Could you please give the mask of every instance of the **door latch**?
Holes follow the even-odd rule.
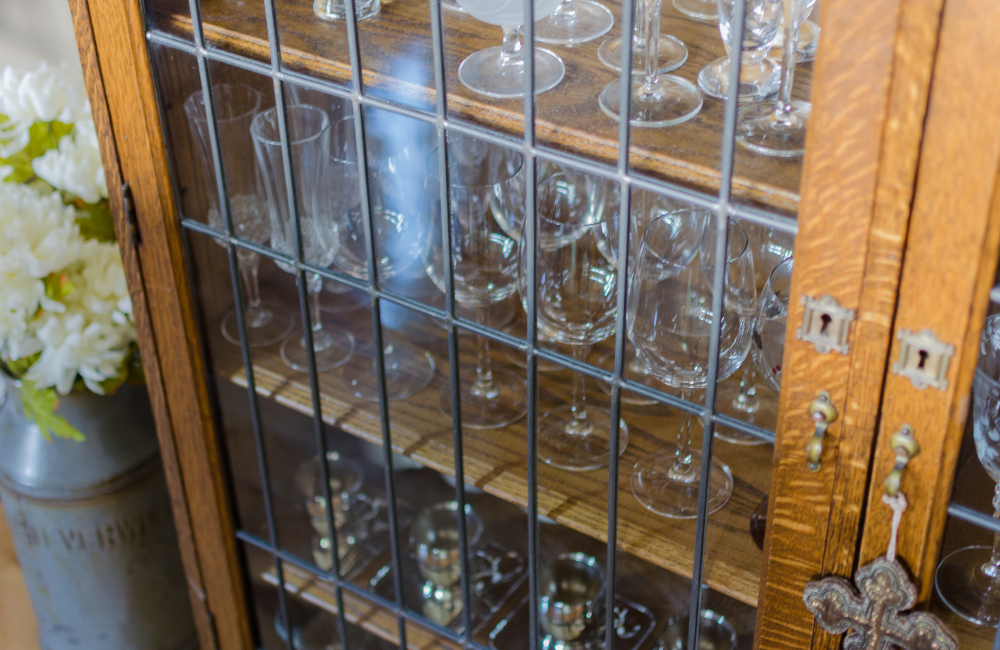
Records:
[[[821,468],[821,458],[825,433],[829,425],[837,420],[838,416],[837,411],[830,401],[830,396],[827,391],[823,391],[809,404],[808,412],[815,425],[814,434],[807,444],[806,457],[808,469],[813,472],[818,472]]]
[[[903,471],[910,460],[919,454],[920,448],[913,436],[913,429],[907,424],[903,424],[899,431],[890,436],[890,446],[895,454],[895,463],[884,483],[886,493],[892,497],[897,495],[900,487]]]
[[[121,187],[122,204],[129,230],[130,237],[133,248],[137,247],[141,242],[141,235],[139,227],[136,209],[131,189],[127,181]]]

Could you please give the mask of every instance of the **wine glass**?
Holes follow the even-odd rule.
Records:
[[[371,199],[371,221],[375,244],[377,277],[382,283],[409,268],[423,256],[428,246],[431,230],[426,208],[416,197],[422,197],[426,176],[423,165],[424,157],[411,131],[396,130],[392,118],[378,120],[373,112],[367,123],[368,180]],[[329,206],[338,237],[332,264],[338,269],[360,280],[369,281],[366,229],[362,213],[355,125],[355,117],[347,117],[330,126],[323,153],[322,205]],[[433,377],[435,366],[432,356],[409,343],[393,331],[386,329],[383,340],[383,356],[387,397],[391,399],[403,399],[423,389]],[[341,367],[341,377],[356,396],[369,401],[379,401],[374,350],[369,346],[358,349],[355,360]]]
[[[644,19],[646,7],[643,2],[635,2],[634,7],[634,23],[631,40],[633,75],[641,75],[645,72],[647,42],[651,39],[646,38],[643,31],[648,25]],[[688,51],[683,42],[671,35],[660,34],[657,44],[658,48],[657,57],[659,63],[658,72],[664,74],[678,68],[685,63],[688,57]],[[619,73],[621,69],[623,36],[619,36],[603,41],[598,49],[598,58],[606,66]]]
[[[718,385],[716,411],[767,429],[773,430],[777,420],[777,397],[771,390],[759,391],[757,384],[759,378],[755,365],[751,357],[745,361],[738,376]],[[771,291],[768,281],[772,271],[783,261],[792,256],[795,236],[749,222],[739,221],[748,235],[754,266],[758,295],[762,301]],[[716,436],[731,443],[748,445],[765,444],[764,440],[752,434],[733,429],[721,427],[716,429]]]
[[[702,97],[697,88],[686,80],[674,75],[660,75],[658,68],[660,59],[659,52],[660,39],[652,36],[659,34],[661,0],[640,0],[643,7],[640,12],[646,44],[644,55],[643,81],[632,85],[629,122],[634,127],[659,127],[679,124],[696,116],[702,107]],[[611,119],[619,120],[621,77],[608,84],[599,94],[599,105]]]
[[[715,213],[703,210],[683,210],[660,217],[646,228],[630,283],[627,334],[638,352],[662,382],[681,391],[682,398],[689,402],[693,390],[705,388],[708,383],[716,241]],[[678,443],[641,459],[634,467],[631,480],[633,493],[640,503],[657,514],[677,518],[691,518],[697,515],[702,452],[691,449],[692,415],[686,411],[681,413]],[[737,222],[728,222],[728,242],[718,358],[718,378],[728,377],[740,366],[749,351],[755,296],[753,265],[746,234]],[[715,512],[727,502],[732,492],[732,474],[727,466],[713,457],[707,499],[709,513]]]
[[[741,59],[738,101],[742,102],[762,100],[778,91],[780,76],[780,65],[766,57],[777,34],[782,0],[718,0],[719,28],[727,54],[704,67],[697,76],[698,86],[705,94],[724,100],[728,97],[730,75],[731,47],[732,34],[734,30],[733,17],[736,1],[745,2],[743,42],[740,55]]]
[[[266,245],[270,234],[265,195],[260,176],[253,162],[252,146],[246,135],[254,118],[260,111],[263,98],[259,91],[244,85],[218,84],[212,89],[216,116],[216,129],[229,197],[230,215],[235,237]],[[244,289],[246,334],[249,347],[261,347],[280,341],[288,335],[294,324],[292,314],[286,309],[261,299],[258,274],[260,259],[257,253],[242,247],[236,247],[238,265]],[[208,186],[208,223],[213,228],[224,232],[225,225],[218,203],[218,193],[212,190],[215,186],[215,169],[209,137],[207,116],[202,91],[196,91],[184,102],[184,109],[189,127],[194,137]],[[241,344],[236,311],[231,309],[223,318],[221,328],[224,338],[235,344]],[[227,246],[223,239],[214,239],[221,246]]]
[[[313,5],[314,14],[320,19],[333,22],[342,22],[347,20],[349,15],[346,0],[314,0]],[[381,7],[381,0],[355,0],[355,14],[358,21],[370,18],[378,14]]]
[[[778,99],[751,103],[739,109],[736,127],[736,141],[741,145],[757,153],[779,157],[793,157],[803,155],[805,150],[805,139],[811,106],[810,102],[792,99],[796,58],[795,48],[784,48],[781,67],[781,79]],[[800,26],[817,0],[784,0],[783,12],[785,24],[784,43],[796,43]]]
[[[489,321],[489,307],[510,297],[517,289],[517,244],[501,227],[501,223],[521,223],[525,208],[524,157],[519,153],[479,139],[449,132],[447,141],[452,267],[454,298],[462,306],[474,308],[477,322],[484,325]],[[498,428],[519,420],[526,412],[526,382],[514,373],[493,368],[489,339],[476,335],[477,355],[475,380],[470,383],[463,381],[460,391],[462,422],[468,428]],[[432,223],[440,223],[441,209],[437,151],[427,161],[428,176],[426,190]],[[441,238],[433,237],[425,258],[426,273],[441,291],[446,291]],[[439,402],[442,412],[449,416],[453,413],[450,385],[442,386]]]
[[[519,248],[519,293],[526,306],[531,292],[537,288],[536,305],[538,330],[556,341],[572,346],[575,360],[584,362],[592,345],[614,333],[617,304],[617,274],[615,260],[605,254],[601,241],[612,227],[606,214],[593,209],[593,197],[606,181],[584,172],[563,172],[548,177],[538,185],[536,194],[538,219],[537,250],[530,250],[522,237]],[[538,424],[538,456],[546,463],[566,470],[579,471],[598,469],[609,464],[611,419],[608,409],[587,407],[585,399],[585,375],[574,372],[572,402],[542,415]],[[534,257],[536,261],[536,287],[527,286],[527,266]],[[621,422],[619,451],[623,453],[628,441],[627,426]]]
[[[943,559],[936,570],[935,579],[936,590],[944,603],[962,618],[976,625],[995,628],[1000,620],[1000,535],[994,534],[993,546],[969,546],[956,550]],[[994,518],[1000,518],[1000,345],[1000,313],[987,318],[984,326],[973,386],[973,434],[977,454],[982,465],[991,479],[997,484],[993,501]]]
[[[762,292],[754,321],[752,357],[754,364],[765,380],[765,384],[776,394],[780,393],[784,345],[791,288],[791,280],[794,267],[794,258],[790,257],[774,268]]]
[[[535,23],[535,40],[544,43],[560,45],[573,45],[591,41],[607,33],[614,24],[613,14],[606,6],[594,0],[562,0],[551,14]]]
[[[295,190],[294,198],[299,212],[298,226],[304,262],[320,268],[329,266],[337,251],[337,226],[328,207],[323,204],[324,193],[319,190],[324,182],[320,175],[323,152],[327,146],[329,120],[325,111],[310,105],[301,104],[286,107],[289,151]],[[279,132],[277,107],[256,115],[250,129],[258,165],[265,183],[271,224],[271,246],[290,257],[295,255],[294,221],[289,209],[289,199]],[[324,280],[319,274],[310,273],[307,281],[312,325],[313,352],[317,371],[329,370],[347,361],[354,349],[354,338],[348,333],[324,328],[319,302]],[[308,370],[309,352],[304,334],[293,333],[281,345],[281,357],[286,364],[296,370]],[[296,273],[295,266],[279,261],[278,266],[289,273]]]
[[[470,15],[483,22],[501,27],[503,31],[502,45],[478,51],[466,58],[459,66],[458,75],[461,82],[472,91],[495,98],[514,98],[523,97],[525,93],[524,53],[519,28],[525,21],[523,0],[459,0],[459,5]],[[555,87],[564,77],[565,67],[561,58],[549,50],[536,47],[534,53],[535,92],[540,93]],[[561,0],[534,0],[535,20],[548,16],[555,10]]]
[[[674,7],[682,14],[700,21],[707,22],[715,22],[719,17],[719,8],[716,2],[712,0],[673,0]]]

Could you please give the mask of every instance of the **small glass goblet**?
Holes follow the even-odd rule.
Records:
[[[563,0],[550,15],[536,22],[535,29],[535,40],[544,43],[560,45],[573,45],[591,41],[607,33],[614,24],[613,14],[606,6],[594,0]]]
[[[501,27],[503,31],[502,45],[481,50],[467,57],[459,66],[458,75],[461,82],[472,91],[494,98],[514,98],[523,97],[525,93],[525,75],[523,46],[519,30],[525,19],[523,0],[459,0],[459,5],[470,15],[483,22]],[[534,53],[535,92],[540,93],[555,87],[565,76],[565,66],[561,58],[549,50],[536,47]],[[559,0],[534,0],[534,12],[536,21],[551,14],[559,4]]]
[[[780,80],[780,66],[766,57],[778,30],[778,24],[781,13],[781,0],[718,0],[719,14],[719,28],[727,54],[702,68],[697,77],[698,86],[704,93],[722,100],[727,99],[729,90],[732,34],[734,30],[733,18],[736,1],[745,2],[743,42],[741,52],[740,80],[737,98],[739,102],[760,101],[778,91]]]
[[[667,385],[680,390],[682,398],[689,402],[692,391],[707,386],[713,315],[711,311],[717,230],[714,213],[702,210],[679,211],[656,219],[645,231],[630,284],[627,323],[629,339],[657,377]],[[685,410],[681,415],[677,445],[643,457],[633,468],[631,482],[633,493],[641,504],[659,515],[676,518],[691,518],[697,515],[702,452],[691,449],[692,415]],[[723,380],[741,365],[749,351],[756,290],[746,234],[736,222],[728,223],[728,242],[718,359],[718,377]],[[713,457],[707,497],[708,513],[715,512],[727,502],[732,492],[732,476],[728,466]]]

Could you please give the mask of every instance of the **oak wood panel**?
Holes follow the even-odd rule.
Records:
[[[894,374],[887,376],[882,416],[869,493],[868,510],[860,552],[861,564],[886,551],[891,511],[881,503],[882,485],[892,463],[887,438],[904,423],[911,424],[922,451],[907,467],[901,486],[910,506],[902,518],[897,553],[912,570],[922,599],[929,595],[954,474],[955,463],[970,402],[970,391],[989,289],[995,273],[1000,232],[1000,198],[997,194],[997,175],[1000,170],[1000,90],[997,85],[998,69],[994,66],[976,66],[973,61],[1000,61],[1000,45],[987,25],[1000,18],[1000,6],[977,0],[950,0],[945,5],[909,232],[895,324],[896,331],[930,329],[942,340],[956,347],[947,373],[948,389],[916,389],[908,380]],[[898,359],[900,341],[894,340],[889,362]]]
[[[122,177],[133,189],[141,240],[137,250],[139,275],[134,265],[126,266],[130,288],[142,287],[151,305],[149,321],[159,374],[162,379],[167,410],[185,490],[179,494],[177,481],[171,483],[172,496],[184,495],[190,515],[191,530],[198,557],[209,611],[213,614],[219,644],[226,650],[236,650],[251,646],[244,590],[239,570],[234,536],[206,389],[203,363],[196,333],[171,186],[144,36],[144,28],[139,3],[113,0],[89,0],[96,46],[101,63],[110,119],[113,124]],[[122,242],[129,236],[120,205],[116,205],[116,229]],[[193,590],[198,586],[197,575],[187,574]],[[143,355],[148,359],[152,352],[147,339]],[[213,648],[214,640],[211,636],[202,642]],[[163,408],[154,403],[161,418]]]
[[[766,564],[762,581],[755,648],[812,648],[816,626],[801,600],[805,582],[850,564],[855,549],[866,474],[885,363],[888,327],[892,312],[906,218],[905,195],[908,174],[912,177],[914,140],[920,136],[921,70],[931,65],[920,38],[898,48],[895,43],[905,4],[901,2],[872,3],[847,0],[823,5],[823,35],[812,79],[813,105],[803,177],[796,256],[785,350],[783,383],[765,549]],[[803,315],[802,296],[830,296],[857,313],[851,328],[849,355],[821,354],[795,337]],[[841,418],[826,432],[822,471],[812,474],[805,465],[805,447],[815,428],[807,413],[808,403],[826,389]],[[898,82],[892,78],[899,58],[906,73]]]
[[[156,424],[164,470],[170,491],[173,515],[200,641],[203,648],[211,648],[215,645],[208,612],[202,574],[192,533],[192,524],[163,385],[155,342],[151,331],[149,309],[136,250],[132,243],[130,227],[124,212],[121,193],[122,177],[94,37],[89,8],[86,0],[70,0],[76,38],[88,91],[88,97],[99,141],[115,224],[116,234],[128,282],[133,314],[146,383]]]
[[[432,111],[434,104],[429,9],[427,0],[393,0],[384,4],[380,15],[359,24],[365,92]],[[597,103],[597,93],[618,74],[603,66],[595,54],[603,38],[571,48],[553,47],[566,62],[566,77],[558,87],[537,96],[537,131],[540,143],[614,164],[617,156],[617,124],[603,113]],[[665,129],[633,129],[631,163],[637,169],[715,194],[719,185],[723,102],[706,96],[701,114],[689,122]],[[444,11],[446,88],[451,115],[514,134],[523,132],[523,100],[491,100],[467,90],[457,79],[457,67],[472,52],[499,44],[500,31],[463,14]],[[343,25],[322,22],[313,15],[311,0],[279,0],[276,4],[283,63],[288,68],[350,84],[347,36]],[[794,212],[797,206],[801,159],[783,159],[741,152],[735,159],[734,198]],[[208,0],[202,3],[206,41],[214,46],[266,62],[269,52],[263,14],[231,3]],[[717,26],[684,18],[668,1],[663,7],[662,29],[688,44],[689,60],[674,73],[693,81],[702,67],[725,53]],[[170,1],[156,3],[156,24],[190,39],[191,24],[184,5],[172,9]],[[805,64],[796,69],[796,96],[808,97],[812,65]],[[613,12],[620,15],[620,3],[608,1]],[[620,33],[616,26],[608,37]]]

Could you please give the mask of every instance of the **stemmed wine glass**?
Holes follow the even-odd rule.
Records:
[[[538,42],[560,45],[575,45],[599,38],[608,32],[614,24],[613,14],[606,6],[594,0],[562,0],[551,14],[535,23],[535,38]]]
[[[647,44],[644,53],[643,81],[632,85],[629,122],[632,126],[645,127],[661,127],[679,124],[694,117],[702,108],[702,97],[697,88],[686,80],[674,75],[661,75],[658,68],[660,59],[659,52],[660,39],[652,36],[660,33],[660,14],[661,0],[640,0],[643,7],[639,14],[643,21],[643,32]],[[621,77],[608,84],[599,94],[599,105],[611,119],[619,120]]]
[[[594,210],[592,198],[607,181],[583,172],[561,172],[548,177],[537,186],[537,250],[530,250],[522,237],[519,248],[519,291],[526,306],[533,287],[527,286],[527,265],[536,257],[536,310],[538,330],[556,341],[573,346],[574,359],[583,363],[592,345],[614,333],[617,305],[617,274],[615,261],[605,253],[604,238],[617,240],[617,235],[608,231],[614,227],[603,210]],[[611,418],[608,409],[587,407],[585,400],[585,375],[574,372],[572,403],[543,414],[538,423],[538,456],[544,462],[563,469],[578,471],[598,469],[609,464]],[[621,422],[619,451],[624,452],[628,441],[627,427]]]
[[[993,546],[969,546],[956,550],[943,559],[936,570],[935,579],[936,590],[944,603],[962,618],[976,625],[995,628],[1000,620],[1000,534],[995,534]],[[977,454],[982,465],[991,479],[997,484],[993,500],[994,518],[1000,518],[1000,345],[1000,314],[987,317],[983,330],[973,386],[973,434]]]
[[[648,26],[644,18],[647,7],[644,2],[639,1],[634,4],[635,19],[631,38],[633,75],[642,75],[645,70],[647,44],[652,39],[643,33]],[[678,68],[685,63],[688,57],[688,51],[684,43],[675,37],[667,34],[659,34],[657,58],[659,62],[658,73],[665,74]],[[598,49],[598,58],[604,65],[617,72],[621,70],[623,36],[618,36],[603,41]]]
[[[448,131],[447,138],[452,270],[455,301],[463,306],[475,309],[477,323],[487,324],[489,307],[511,296],[517,288],[517,244],[501,227],[501,223],[521,223],[525,208],[524,157],[519,153],[488,142]],[[526,382],[514,373],[493,368],[488,339],[477,335],[476,379],[470,384],[463,381],[460,392],[462,424],[471,428],[498,428],[519,420],[526,412]],[[431,223],[440,223],[441,209],[437,151],[427,161],[426,203],[430,206]],[[432,237],[425,260],[427,274],[441,291],[446,291],[443,262],[443,248],[439,237]],[[440,409],[449,417],[452,412],[452,396],[450,386],[445,384],[440,395]]]
[[[491,97],[502,98],[524,97],[525,89],[524,53],[519,28],[525,21],[523,0],[459,0],[459,4],[468,14],[481,21],[502,27],[503,33],[502,45],[478,51],[466,58],[459,66],[458,75],[461,82],[472,91]],[[564,77],[565,67],[561,58],[549,50],[535,47],[534,55],[535,92],[540,93],[555,87]],[[561,0],[534,0],[535,20],[546,17],[556,9]]]
[[[301,104],[286,107],[290,157],[295,189],[295,199],[299,215],[298,224],[304,262],[320,268],[329,266],[337,251],[337,226],[328,207],[323,205],[322,180],[320,174],[323,152],[327,146],[329,120],[325,111],[310,105]],[[271,246],[287,255],[295,255],[294,221],[291,214],[279,133],[277,107],[256,115],[250,129],[259,168],[264,179],[271,222]],[[319,302],[324,280],[319,274],[311,273],[308,282],[313,345],[312,350],[318,371],[329,370],[347,361],[354,349],[354,338],[348,333],[324,328]],[[290,335],[281,346],[281,357],[286,364],[296,370],[307,370],[309,353],[304,333]],[[295,266],[278,261],[279,267],[290,273],[296,273]]]
[[[689,402],[693,390],[705,388],[708,382],[717,228],[713,211],[689,210],[668,214],[651,223],[645,231],[630,284],[627,332],[636,350],[662,382],[681,391],[682,398]],[[696,517],[702,452],[691,450],[692,414],[682,412],[677,444],[642,458],[634,467],[631,480],[633,493],[641,504],[655,513],[674,518]],[[745,232],[736,222],[728,222],[728,242],[718,359],[718,378],[728,377],[740,366],[749,351],[755,296],[753,265]],[[707,498],[709,514],[723,507],[732,493],[732,476],[728,466],[713,458]]]
[[[778,65],[766,57],[777,34],[782,0],[718,0],[719,18],[719,28],[727,54],[704,67],[698,74],[698,87],[706,94],[721,99],[727,99],[729,88],[732,32],[739,26],[733,25],[733,15],[736,1],[745,3],[743,40],[740,54],[741,60],[738,99],[741,102],[762,100],[778,90],[780,77]]]
[[[772,431],[777,422],[777,396],[770,390],[764,391],[758,390],[758,373],[752,359],[748,359],[740,369],[738,380],[735,376],[717,386],[716,411]],[[794,236],[750,222],[740,221],[748,236],[755,270],[759,301],[763,303],[772,292],[768,281],[773,270],[783,261],[791,257],[794,247]],[[729,428],[717,428],[716,436],[731,443],[749,445],[764,444],[764,440],[752,434]],[[788,286],[784,286],[785,299],[786,303]],[[787,278],[782,274],[782,281],[787,285]]]
[[[811,106],[810,102],[792,99],[797,48],[789,47],[783,49],[779,97],[775,100],[755,102],[738,109],[735,140],[744,147],[761,154],[782,157],[794,157],[804,154],[807,127]],[[783,12],[785,28],[784,43],[796,43],[799,29],[805,17],[811,10],[817,0],[784,0]]]
[[[767,386],[776,394],[780,393],[784,345],[791,288],[791,280],[794,267],[794,257],[789,257],[774,268],[762,292],[754,321],[752,357],[754,364],[763,377]]]
[[[259,91],[244,85],[220,84],[213,86],[216,127],[223,167],[225,171],[231,220],[235,236],[260,244],[267,243],[270,232],[266,198],[259,173],[253,162],[253,153],[246,135],[254,118],[260,111],[263,98]],[[253,348],[269,345],[287,337],[294,324],[292,314],[286,309],[261,299],[258,274],[260,259],[257,253],[242,247],[236,247],[236,254],[245,294],[245,323],[248,345]],[[206,111],[202,91],[196,91],[184,102],[184,111],[196,145],[209,188],[215,188],[215,169],[209,137]],[[218,193],[209,189],[208,223],[211,227],[224,232],[225,224],[218,203]],[[238,345],[240,338],[235,310],[231,310],[222,318],[221,331],[227,340]],[[216,238],[216,243],[225,248],[226,242]]]
[[[367,120],[368,183],[372,204],[371,221],[375,241],[377,277],[382,282],[391,279],[421,259],[428,246],[431,229],[426,210],[418,198],[422,195],[426,177],[423,164],[424,159],[412,132],[380,129],[378,119]],[[347,117],[330,126],[323,153],[322,202],[331,211],[338,238],[332,263],[337,269],[366,282],[369,278],[365,224],[362,215],[355,124],[355,117]],[[433,357],[410,344],[391,330],[384,330],[383,355],[387,395],[389,399],[402,399],[419,391],[431,381],[435,368]],[[356,396],[371,401],[378,401],[376,374],[372,372],[375,361],[373,350],[358,349],[356,361],[341,367],[341,376]]]

